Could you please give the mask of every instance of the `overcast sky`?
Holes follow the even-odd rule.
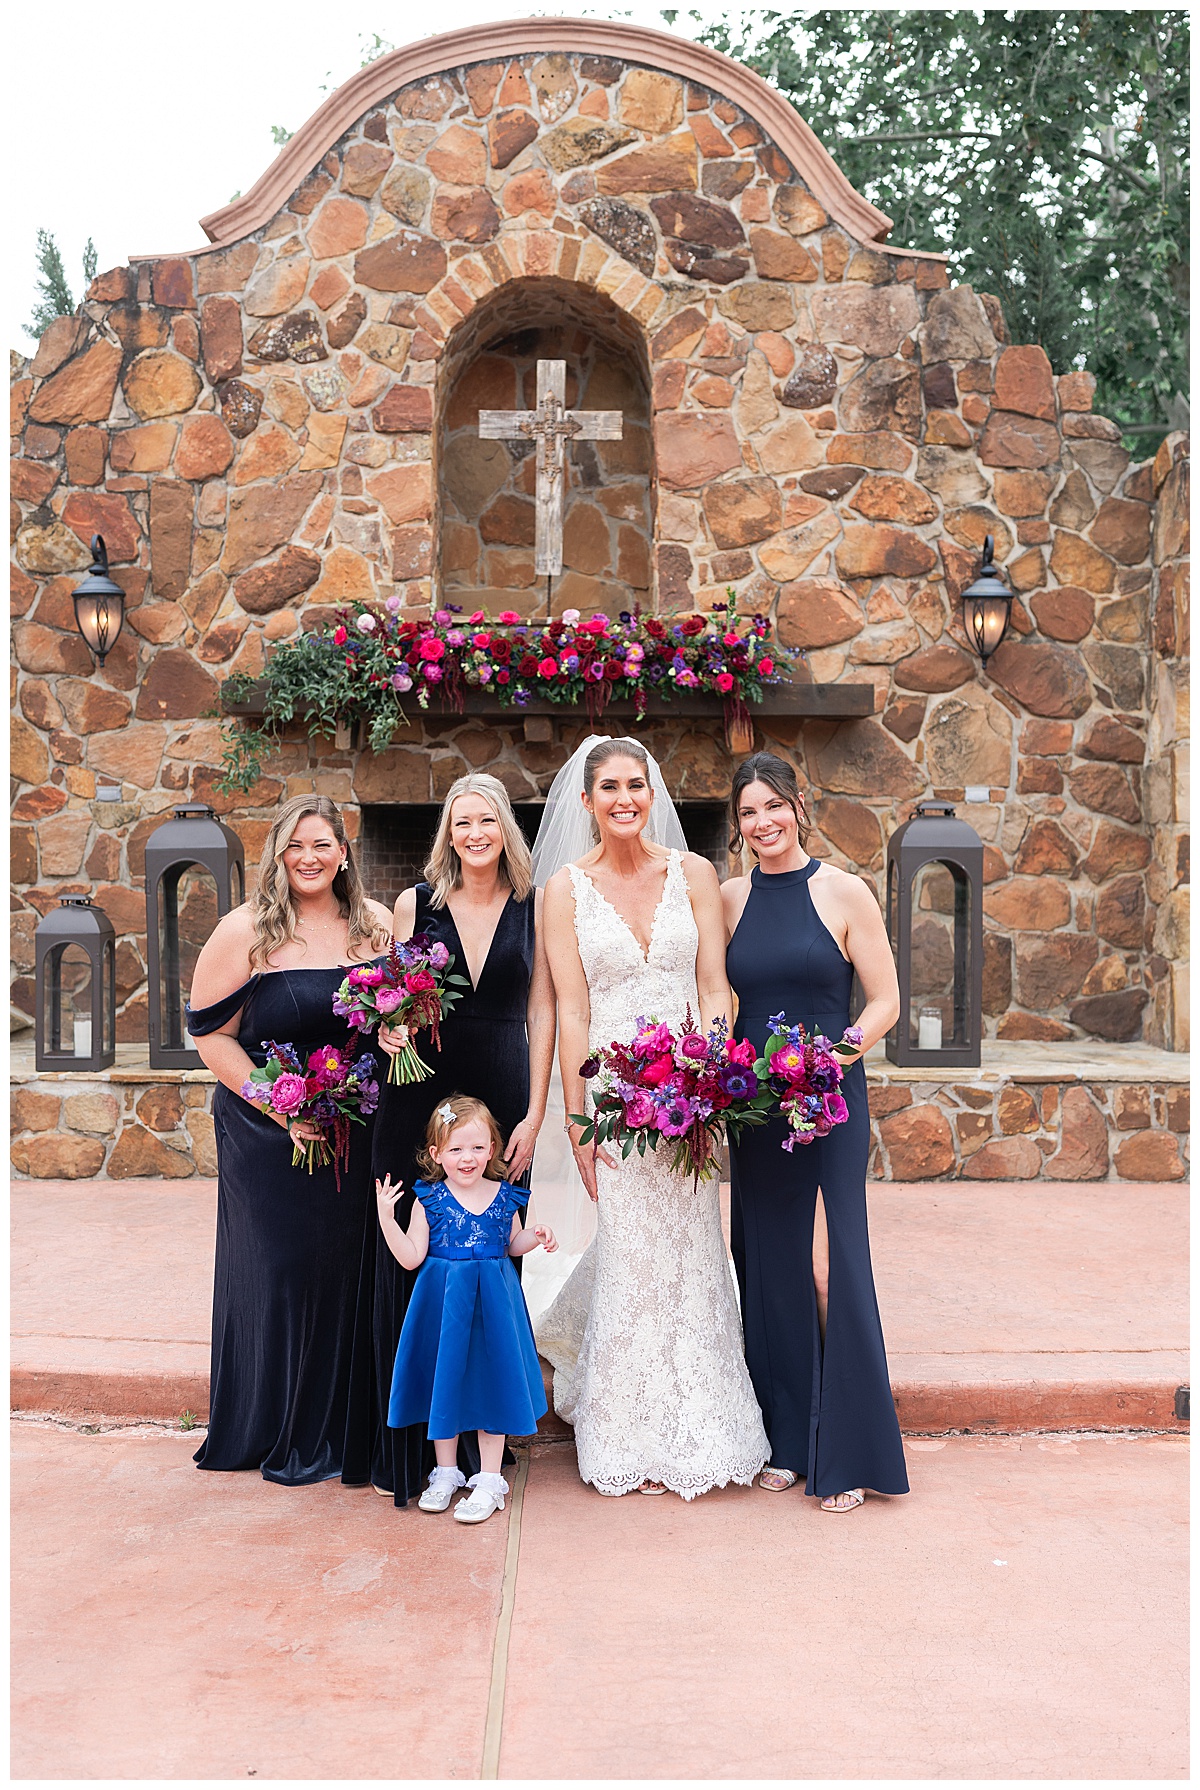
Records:
[[[24,331],[35,299],[37,229],[46,228],[56,237],[76,299],[82,286],[81,257],[89,235],[95,242],[101,269],[124,263],[131,254],[187,252],[206,240],[197,220],[250,187],[277,153],[269,130],[273,124],[295,130],[363,60],[362,45],[376,34],[398,47],[436,31],[443,32],[486,20],[533,16],[607,16],[665,28],[659,4],[636,0],[612,8],[570,0],[538,7],[516,0],[438,0],[418,7],[409,0],[319,0],[208,0],[196,7],[144,3],[124,8],[81,0],[22,5],[8,24],[10,147],[9,208],[4,293],[8,345],[29,354],[33,344]],[[692,35],[691,9],[708,18],[742,9],[705,0],[687,0],[674,30]]]

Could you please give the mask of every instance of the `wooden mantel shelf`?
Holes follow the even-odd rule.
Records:
[[[766,689],[762,702],[749,705],[752,716],[838,720],[862,718],[874,714],[874,689],[872,685],[849,683],[792,683]],[[512,721],[525,716],[568,716],[577,710],[585,714],[584,705],[569,705],[536,698],[523,705],[502,705],[494,694],[473,689],[465,694],[463,716]],[[715,719],[724,715],[722,699],[706,693],[677,693],[670,701],[651,695],[645,714],[650,719]],[[222,711],[231,717],[260,718],[266,710],[262,684],[256,682],[244,700],[234,702],[222,695]],[[614,699],[604,708],[605,717],[632,718],[638,713],[633,699]],[[456,711],[433,702],[427,714],[432,718],[452,716]],[[413,720],[422,714],[413,703],[409,712]]]

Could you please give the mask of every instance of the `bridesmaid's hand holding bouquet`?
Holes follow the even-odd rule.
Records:
[[[422,1028],[430,1031],[435,1049],[440,1049],[440,1022],[461,997],[460,991],[469,985],[464,977],[451,973],[455,961],[445,945],[426,934],[416,934],[405,942],[394,941],[383,964],[364,964],[350,969],[334,997],[333,1013],[364,1032],[378,1026],[403,1035],[393,1051],[381,1040],[391,1061],[388,1078],[390,1083],[412,1084],[431,1076],[433,1069],[422,1060],[412,1039]]]
[[[771,1030],[755,1069],[772,1091],[780,1112],[789,1124],[789,1135],[780,1147],[790,1152],[797,1146],[827,1135],[834,1125],[847,1121],[849,1114],[845,1099],[837,1090],[843,1075],[843,1066],[835,1052],[839,1047],[820,1034],[810,1037],[803,1025],[788,1026],[783,1011],[768,1020]],[[841,1044],[857,1055],[863,1036],[859,1027],[846,1028]]]
[[[311,1175],[315,1166],[333,1165],[339,1192],[341,1172],[349,1160],[350,1123],[362,1123],[377,1108],[379,1091],[373,1055],[354,1056],[350,1051],[332,1046],[315,1049],[304,1064],[293,1044],[264,1041],[261,1048],[268,1054],[266,1064],[254,1068],[241,1090],[242,1098],[285,1123],[293,1143],[293,1167],[305,1162]],[[308,1134],[302,1138],[294,1136],[291,1129],[298,1121]]]

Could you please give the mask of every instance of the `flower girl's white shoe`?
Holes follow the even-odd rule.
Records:
[[[497,1511],[502,1511],[509,1488],[502,1475],[480,1472],[466,1482],[472,1489],[470,1497],[459,1502],[454,1511],[455,1521],[472,1524],[481,1523]]]
[[[422,1511],[439,1513],[445,1511],[450,1505],[454,1492],[468,1483],[459,1468],[437,1466],[431,1474],[428,1485],[418,1501],[418,1506]]]

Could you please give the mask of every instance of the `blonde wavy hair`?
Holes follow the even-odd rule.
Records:
[[[326,822],[345,855],[345,865],[335,876],[332,888],[342,915],[348,921],[348,956],[355,957],[365,946],[376,952],[386,949],[390,939],[389,931],[371,916],[339,809],[330,798],[315,794],[302,794],[285,801],[277,811],[265,840],[259,867],[256,891],[250,903],[254,925],[254,937],[250,953],[251,969],[265,967],[272,953],[296,937],[296,908],[282,857],[300,820],[306,815],[316,815]]]
[[[431,907],[444,907],[451,892],[462,886],[462,865],[452,841],[452,809],[457,798],[478,793],[492,807],[500,827],[503,849],[500,867],[507,879],[517,901],[526,901],[533,886],[533,874],[530,848],[513,810],[509,796],[501,781],[486,773],[474,772],[463,775],[453,783],[445,798],[428,860],[424,868],[424,878],[431,891]]]
[[[485,1104],[476,1098],[454,1093],[439,1103],[428,1121],[423,1148],[417,1152],[417,1163],[427,1175],[434,1176],[440,1173],[440,1165],[431,1152],[441,1150],[454,1131],[467,1122],[478,1121],[489,1131],[493,1148],[485,1173],[504,1180],[506,1166],[503,1159],[504,1140],[497,1121]]]

